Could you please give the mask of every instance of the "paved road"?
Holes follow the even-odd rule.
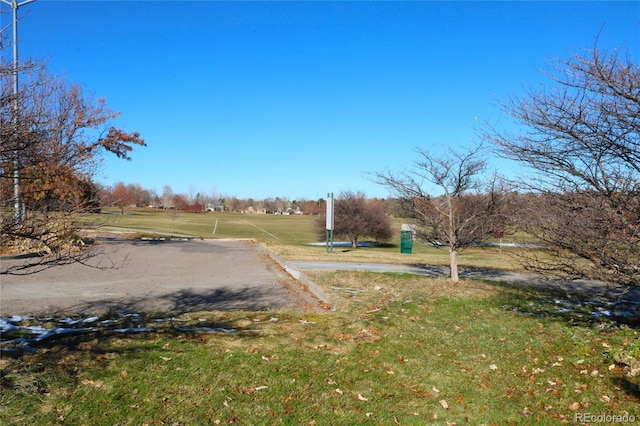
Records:
[[[114,239],[103,241],[99,248],[105,253],[91,260],[94,268],[76,264],[54,267],[33,275],[19,276],[5,275],[0,278],[0,316],[70,313],[99,314],[110,311],[115,312],[224,310],[316,309],[319,303],[309,292],[303,291],[299,284],[255,244],[247,241],[198,240],[128,241]],[[1,259],[3,268],[25,260]],[[96,266],[116,266],[102,270]]]
[[[578,280],[568,281],[560,279],[553,279],[535,275],[503,271],[460,268],[459,274],[461,278],[469,278],[482,279],[555,289],[572,293],[579,293],[635,302],[640,302],[640,287],[612,287],[601,282],[585,280]],[[308,270],[337,270],[408,273],[435,277],[449,274],[449,268],[428,266],[399,265],[367,263],[329,262],[295,261],[287,262],[287,266],[293,270],[303,271]]]
[[[322,290],[304,278],[300,271],[311,270],[353,270],[410,273],[432,276],[448,274],[448,268],[420,266],[333,262],[283,262],[266,254],[256,245],[247,241],[204,240],[127,241],[116,238],[104,240],[101,247],[105,254],[92,259],[94,268],[76,264],[56,267],[28,276],[1,276],[0,281],[0,316],[72,313],[98,314],[110,311],[115,312],[225,310],[318,309],[320,300],[326,300]],[[538,285],[566,290],[602,294],[606,292],[611,296],[633,301],[640,301],[640,287],[612,290],[601,283],[583,281],[567,282],[561,280],[549,281],[537,276],[495,271],[462,269],[460,276],[532,285]],[[25,260],[1,259],[3,268]],[[306,285],[311,292],[305,290],[292,276]],[[97,266],[116,266],[101,270]]]

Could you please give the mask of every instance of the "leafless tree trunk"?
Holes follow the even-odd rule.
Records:
[[[476,146],[464,151],[456,151],[451,149],[439,156],[425,149],[416,149],[419,159],[415,161],[413,169],[402,173],[384,172],[375,173],[374,177],[379,184],[390,189],[400,197],[405,205],[409,205],[420,226],[418,236],[422,239],[436,246],[448,246],[449,252],[451,281],[458,282],[458,253],[463,247],[486,240],[495,233],[499,223],[498,197],[482,194],[480,178],[486,167],[486,161],[482,156],[482,146]],[[439,191],[438,195],[429,194],[429,190]],[[425,183],[432,184],[435,188],[426,188]]]

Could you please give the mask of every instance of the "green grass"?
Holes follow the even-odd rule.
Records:
[[[413,264],[424,264],[436,266],[448,266],[449,259],[447,248],[436,248],[415,242],[412,254],[400,254],[400,227],[404,219],[394,219],[395,236],[389,243],[380,246],[354,249],[343,247],[335,247],[333,253],[326,253],[326,246],[311,246],[309,243],[323,241],[317,237],[313,226],[314,216],[249,214],[209,212],[198,214],[148,209],[126,210],[125,215],[115,214],[89,215],[84,219],[89,223],[97,222],[106,227],[130,229],[131,237],[149,236],[169,234],[191,236],[197,238],[251,238],[257,240],[275,254],[286,260],[303,260]],[[464,249],[459,256],[460,267],[481,267],[508,270],[519,269],[509,251],[486,247]],[[112,213],[120,212],[113,209]]]
[[[107,326],[97,332],[62,338],[42,345],[40,351],[14,359],[2,358],[2,392],[0,398],[0,424],[140,425],[145,424],[345,424],[550,424],[573,423],[576,413],[638,415],[639,399],[638,380],[626,377],[613,358],[612,349],[631,350],[638,337],[637,329],[607,321],[577,323],[544,307],[549,304],[547,295],[471,281],[455,286],[444,280],[405,275],[346,272],[315,273],[311,277],[334,299],[336,312],[299,314],[280,312],[190,313],[166,322],[156,322],[153,315],[127,320],[132,325],[154,327],[154,333],[120,335]],[[179,326],[234,328],[236,333],[185,332]]]
[[[492,283],[464,280],[456,286],[447,280],[408,275],[353,272],[315,272],[307,274],[331,299],[332,310],[320,313],[260,312],[143,313],[138,317],[115,317],[100,323],[94,331],[65,335],[38,344],[36,352],[0,358],[0,424],[146,425],[159,424],[325,425],[454,424],[572,424],[580,413],[640,416],[640,382],[620,360],[638,359],[640,316],[612,318],[592,315],[598,306],[565,299],[561,296]],[[129,228],[132,235],[182,234],[203,238],[254,238],[285,259],[447,264],[447,252],[419,245],[413,255],[401,255],[397,246],[326,252],[324,248],[306,245],[315,240],[310,217],[227,214],[186,214],[136,210],[126,215],[99,215],[112,227]],[[506,252],[494,249],[472,249],[461,254],[461,265],[501,267],[511,259]],[[123,334],[116,329],[153,328],[152,332]],[[28,320],[29,324],[56,327],[52,321]],[[3,340],[18,337],[10,332],[3,333]],[[204,327],[235,332],[206,331]],[[211,235],[217,219],[216,235]]]

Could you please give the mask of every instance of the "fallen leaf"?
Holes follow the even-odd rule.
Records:
[[[445,409],[449,409],[449,405],[446,400],[443,399],[439,401],[440,405]]]
[[[617,364],[611,364],[608,368],[609,370],[615,374],[619,374],[623,373],[624,370],[616,365]]]
[[[576,383],[574,387],[574,391],[577,393],[580,393],[587,390],[587,385],[585,384]]]
[[[367,401],[369,400],[360,394],[357,394],[357,398],[362,401]]]
[[[168,357],[160,356],[161,359],[166,362],[167,361],[169,361],[173,358]]]
[[[489,366],[490,370],[493,370],[494,371],[498,369],[497,365],[496,364],[492,364]]]
[[[341,389],[337,388],[336,387],[335,392],[341,395],[343,394],[343,391]]]
[[[576,411],[580,408],[580,404],[577,402],[572,402],[574,403],[570,404],[568,408],[572,411]]]

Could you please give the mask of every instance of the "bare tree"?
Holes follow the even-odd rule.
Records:
[[[172,208],[173,195],[173,191],[171,187],[169,185],[165,185],[163,188],[162,199],[162,203],[163,209],[168,209]]]
[[[393,236],[393,232],[390,219],[385,210],[383,204],[367,199],[364,193],[360,192],[344,192],[335,200],[334,209],[334,235],[340,237],[345,237],[349,239],[353,248],[357,248],[359,239],[366,237],[370,237],[381,242],[389,240]],[[318,236],[325,239],[326,225],[325,216],[321,215],[315,220],[315,224]]]
[[[415,149],[419,159],[415,161],[413,169],[402,173],[382,172],[373,174],[378,183],[393,191],[400,199],[403,209],[411,212],[419,224],[418,237],[436,246],[448,246],[449,252],[451,281],[458,282],[458,253],[465,246],[483,241],[492,236],[500,229],[504,229],[504,221],[500,212],[501,196],[495,188],[484,194],[480,192],[481,186],[480,178],[486,167],[486,160],[482,157],[482,146],[475,146],[462,152],[449,149],[442,155],[438,156],[425,149]],[[425,184],[435,185],[440,195],[431,195]]]
[[[575,54],[568,59],[554,59],[546,75],[554,83],[551,88],[530,88],[523,97],[512,97],[500,107],[526,130],[517,134],[489,128],[485,136],[495,144],[502,155],[519,162],[530,170],[518,184],[535,201],[519,212],[520,224],[528,232],[536,236],[554,254],[527,263],[532,270],[561,274],[567,276],[599,279],[612,283],[639,285],[640,281],[640,68],[626,49],[616,49],[612,53],[599,49],[597,40],[595,46]]]

